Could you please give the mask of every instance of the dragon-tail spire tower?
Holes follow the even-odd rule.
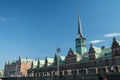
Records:
[[[82,29],[81,24],[80,15],[78,15],[78,37],[83,37],[82,33]]]
[[[78,33],[77,37],[75,41],[76,41],[76,51],[78,54],[82,54],[82,56],[85,52],[86,54],[86,40],[83,36],[81,23],[80,16],[79,14],[78,16]]]

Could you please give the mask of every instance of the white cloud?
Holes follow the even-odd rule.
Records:
[[[105,40],[93,40],[89,42],[92,43],[94,43],[92,44],[103,42]]]
[[[0,22],[7,22],[8,21],[7,18],[1,17],[0,15]]]
[[[111,34],[106,34],[103,36],[107,37],[111,37],[120,36],[120,33],[109,33]]]

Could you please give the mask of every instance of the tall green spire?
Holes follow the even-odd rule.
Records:
[[[83,37],[81,24],[80,15],[78,15],[78,34],[76,40],[76,51],[78,54],[82,54],[86,53],[86,39]]]
[[[81,24],[80,15],[78,15],[78,36],[79,38],[84,36],[82,34],[82,29]]]

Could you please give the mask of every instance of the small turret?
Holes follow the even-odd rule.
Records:
[[[33,69],[33,60],[31,64],[31,69]]]
[[[40,60],[38,58],[37,68],[40,68]]]
[[[102,46],[101,48],[102,50],[105,49],[105,46]]]
[[[47,67],[48,63],[47,57],[46,57],[44,66]]]

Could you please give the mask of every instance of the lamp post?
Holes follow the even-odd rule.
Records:
[[[58,53],[57,60],[57,72],[58,80],[59,80],[59,52],[61,52],[60,48],[57,48],[57,55]]]
[[[18,65],[16,61],[16,65],[15,68],[16,66],[15,73],[15,77],[17,77],[17,73],[19,73],[17,71]]]

